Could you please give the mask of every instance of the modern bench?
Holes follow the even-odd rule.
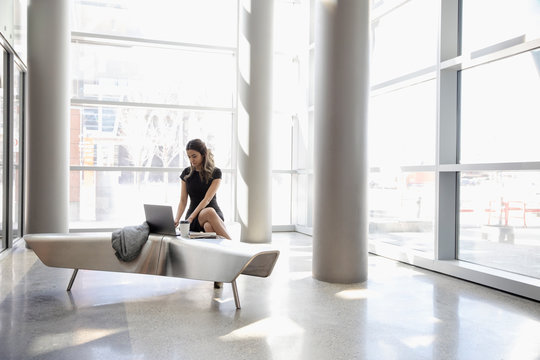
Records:
[[[228,283],[231,282],[236,308],[241,309],[236,281],[240,274],[261,277],[269,277],[279,256],[279,251],[266,245],[257,245],[222,239],[187,239],[179,237],[151,233],[137,258],[130,262],[120,261],[115,255],[111,243],[111,233],[49,233],[24,235],[24,240],[46,266],[74,269],[66,291],[70,291],[79,269],[146,274]]]

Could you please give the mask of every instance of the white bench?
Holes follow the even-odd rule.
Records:
[[[43,263],[48,266],[75,269],[66,291],[70,291],[79,269],[147,274],[218,282],[231,283],[236,307],[240,310],[240,304],[236,282],[237,277],[241,274],[260,277],[266,277],[270,275],[279,256],[279,251],[267,245],[249,244],[223,239],[203,239],[193,240],[167,235],[151,234],[136,259],[130,262],[120,261],[115,255],[111,243],[111,233],[44,233],[42,234],[29,234],[24,236],[25,241]]]

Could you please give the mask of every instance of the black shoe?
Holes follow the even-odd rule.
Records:
[[[222,282],[214,282],[214,289],[218,289],[222,288],[223,284]]]

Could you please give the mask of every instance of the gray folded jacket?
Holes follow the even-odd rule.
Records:
[[[146,221],[142,224],[137,226],[127,226],[114,231],[111,236],[112,246],[118,259],[122,261],[127,262],[134,260],[139,254],[149,235],[149,226]]]

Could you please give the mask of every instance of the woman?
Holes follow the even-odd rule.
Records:
[[[222,175],[221,170],[214,166],[214,161],[212,152],[208,149],[203,141],[199,139],[195,139],[188,142],[186,150],[191,166],[184,169],[180,177],[182,181],[181,194],[180,201],[175,219],[175,224],[177,227],[186,207],[188,195],[190,199],[190,205],[185,216],[190,225],[190,231],[197,232],[201,231],[212,232],[227,239],[231,239],[226,229],[224,222],[224,217],[218,205],[216,198],[216,194],[220,184]]]

